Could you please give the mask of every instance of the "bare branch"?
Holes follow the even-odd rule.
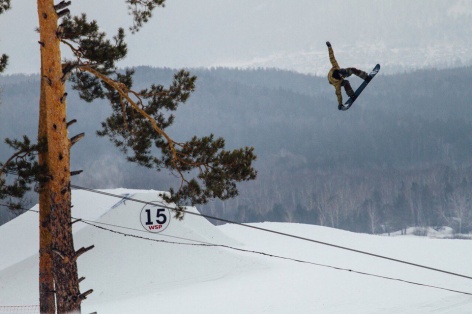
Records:
[[[68,93],[66,93],[68,92],[64,93],[60,100],[61,103],[64,103],[66,101]]]
[[[70,14],[70,10],[68,9],[64,9],[64,10],[57,12],[56,11],[58,18],[60,18],[68,14]]]
[[[56,5],[54,5],[54,8],[56,12],[60,10],[65,8],[71,4],[71,1],[62,1]]]
[[[77,122],[77,121],[78,120],[74,119],[68,122],[67,123],[67,128],[73,124]]]
[[[82,170],[78,170],[74,171],[71,171],[70,174],[72,176],[78,175],[82,173],[84,171]]]
[[[75,262],[78,258],[79,257],[83,254],[94,248],[94,245],[92,245],[86,248],[83,247],[77,251],[76,252],[73,257],[72,256],[71,262]]]
[[[83,138],[84,138],[85,134],[86,133],[81,133],[75,136],[70,139],[70,146],[72,146]]]
[[[78,222],[82,221],[82,219],[78,219],[74,220],[74,221],[69,224],[72,225]]]
[[[79,295],[79,299],[83,300],[87,298],[87,296],[91,294],[92,292],[93,294],[93,289],[91,289]]]

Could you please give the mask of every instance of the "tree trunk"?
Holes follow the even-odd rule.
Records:
[[[81,302],[72,233],[71,218],[70,163],[69,153],[70,149],[66,121],[66,105],[63,96],[65,92],[65,85],[62,79],[62,71],[60,41],[57,35],[58,17],[55,11],[53,0],[37,0],[40,37],[41,61],[41,94],[40,98],[39,139],[46,139],[45,151],[41,153],[40,161],[46,170],[45,182],[40,185],[40,295],[41,313],[54,313],[54,295],[50,293],[53,284],[56,292],[57,313],[79,313]]]
[[[39,269],[40,313],[55,313],[54,282],[52,271],[52,255],[51,257],[52,239],[50,221],[50,199],[48,196],[48,186],[47,177],[41,177],[39,184],[39,206],[40,204],[39,216],[40,248],[39,253],[40,257],[39,262]],[[39,125],[38,132],[38,139],[46,143],[47,134],[46,133],[46,108],[44,100],[44,83],[41,82]],[[47,162],[47,151],[40,151],[38,158],[40,165],[45,166]],[[45,170],[46,174],[49,171]]]

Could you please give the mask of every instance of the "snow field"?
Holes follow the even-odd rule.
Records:
[[[75,248],[96,246],[78,259],[79,275],[87,277],[81,284],[81,290],[95,289],[83,304],[83,313],[222,313],[420,313],[472,313],[472,296],[404,283],[332,268],[337,267],[468,292],[472,292],[470,280],[397,263],[331,247],[234,225],[214,226],[200,216],[188,215],[181,221],[173,219],[162,233],[156,234],[145,231],[139,219],[143,204],[82,191],[73,191],[73,215],[114,231],[128,234],[128,236],[100,229],[81,222],[74,224]],[[472,257],[470,241],[433,239],[416,237],[393,237],[358,234],[319,226],[284,223],[260,223],[255,226],[326,242],[472,276],[470,268]],[[38,304],[37,213],[28,212],[0,228],[0,306]],[[145,201],[160,201],[157,191],[142,191],[119,189],[106,192],[125,195]],[[199,246],[203,243],[218,244],[326,265],[327,267],[234,250],[229,248]],[[161,240],[178,243],[156,242]],[[188,209],[197,213],[195,208]]]

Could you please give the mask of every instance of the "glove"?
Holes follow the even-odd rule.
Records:
[[[329,41],[327,41],[326,44],[328,48],[331,48],[331,45]]]

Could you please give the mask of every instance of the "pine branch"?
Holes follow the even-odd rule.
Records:
[[[1,14],[10,9],[10,0],[0,0],[0,14]]]
[[[172,115],[167,122],[158,110],[164,108],[175,111],[178,102],[185,102],[193,88],[195,78],[189,78],[188,73],[182,72],[176,75],[173,84],[168,91],[164,90],[159,85],[137,92],[131,89],[132,83],[129,72],[125,75],[118,75],[118,80],[111,79],[93,67],[86,65],[80,65],[79,69],[100,79],[109,92],[105,95],[111,102],[114,112],[102,125],[104,130],[98,133],[101,136],[108,135],[121,150],[126,153],[128,149],[132,149],[135,155],[127,159],[149,168],[154,167],[165,167],[174,171],[180,179],[180,185],[177,192],[170,190],[172,197],[168,200],[178,203],[182,200],[188,199],[193,204],[205,203],[211,198],[228,199],[238,194],[235,182],[253,180],[257,173],[252,167],[252,162],[256,159],[253,147],[231,151],[224,151],[225,141],[221,138],[214,139],[213,135],[200,138],[195,137],[184,143],[177,143],[164,131],[164,127],[170,125],[173,120]],[[160,148],[163,156],[159,159],[151,155],[151,145],[154,141],[156,148]],[[183,174],[194,169],[199,171],[197,178],[189,180]],[[148,105],[143,105],[143,99],[150,99]],[[140,117],[133,117],[135,111]],[[200,184],[204,185],[203,189]]]
[[[13,160],[22,155],[30,152],[28,149],[24,149],[20,151],[19,151],[14,154],[5,162],[0,170],[0,176],[4,173],[7,167]]]
[[[8,64],[8,56],[4,54],[0,57],[0,73],[4,71],[6,68]]]
[[[156,6],[164,6],[165,0],[125,0],[128,5],[128,9],[133,17],[133,26],[129,28],[133,33],[138,32],[144,23],[148,22],[152,16],[152,12]]]
[[[31,184],[42,176],[44,171],[38,164],[36,160],[37,154],[44,144],[31,144],[31,143],[28,137],[24,136],[22,141],[6,139],[5,142],[16,151],[4,164],[0,163],[0,199],[3,199],[7,197],[21,199],[27,191],[31,190]],[[6,178],[10,175],[16,176],[8,185]],[[15,206],[19,205],[19,203],[12,205]]]
[[[135,103],[129,96],[128,91],[124,85],[117,82],[102,74],[98,71],[89,66],[80,66],[80,70],[86,71],[101,79],[105,83],[112,87],[140,114],[148,120],[151,124],[153,128],[157,133],[165,138],[172,153],[173,157],[173,162],[176,169],[178,169],[176,162],[179,159],[175,147],[174,142],[166,132],[165,132],[157,125],[155,120]]]

